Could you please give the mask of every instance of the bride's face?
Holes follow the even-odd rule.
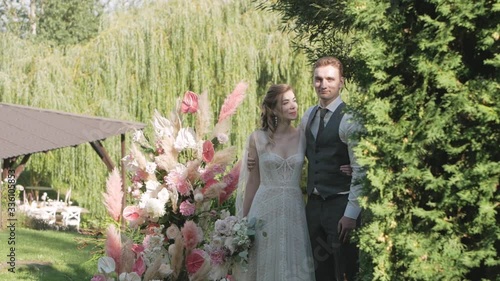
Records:
[[[298,107],[297,102],[295,96],[295,95],[292,90],[285,92],[282,96],[280,107],[281,111],[281,118],[285,120],[295,120],[297,117],[298,111]]]

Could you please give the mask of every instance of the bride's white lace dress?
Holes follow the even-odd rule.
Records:
[[[257,231],[255,242],[250,251],[248,269],[244,277],[235,280],[260,281],[314,281],[314,271],[309,237],[306,222],[304,200],[299,184],[304,160],[304,151],[305,139],[301,136],[296,152],[285,158],[273,152],[269,147],[266,134],[262,131],[256,131],[255,138],[259,161],[259,168],[261,181],[252,203],[248,216],[257,218],[263,222],[262,228]]]

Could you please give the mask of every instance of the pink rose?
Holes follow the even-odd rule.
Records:
[[[203,161],[208,162],[206,163],[211,162],[214,156],[214,147],[212,142],[208,140],[206,140],[203,144]]]
[[[184,96],[181,106],[181,112],[184,113],[193,113],[197,112],[198,108],[198,97],[194,92],[188,91],[187,91]]]
[[[195,212],[196,206],[190,202],[186,200],[187,201],[183,201],[180,205],[180,213],[185,216],[189,216],[194,214]]]
[[[203,265],[205,262],[205,257],[206,253],[202,250],[198,249],[195,249],[187,256],[186,261],[186,267],[189,274],[193,274],[197,272]]]
[[[189,195],[191,191],[191,187],[185,180],[177,185],[177,191],[183,195]]]

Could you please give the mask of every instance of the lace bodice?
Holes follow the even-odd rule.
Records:
[[[297,153],[286,158],[283,158],[275,153],[266,151],[259,155],[259,162],[261,181],[261,185],[275,187],[293,187],[297,186],[300,180],[304,158],[304,153]]]
[[[298,130],[299,138],[298,143],[296,142],[283,148],[284,144],[277,142],[271,145],[266,132],[259,130],[254,132],[255,142],[259,160],[259,169],[261,181],[261,186],[280,187],[289,187],[293,186],[296,187],[300,181],[301,174],[304,161],[305,139],[302,132]],[[286,157],[278,154],[274,151],[285,151],[287,156]]]

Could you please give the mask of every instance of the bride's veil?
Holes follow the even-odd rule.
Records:
[[[249,173],[248,172],[248,153],[249,141],[251,136],[249,136],[246,142],[242,157],[241,163],[238,183],[236,195],[235,206],[235,212],[237,217],[242,218],[243,216],[243,208],[244,196]]]

